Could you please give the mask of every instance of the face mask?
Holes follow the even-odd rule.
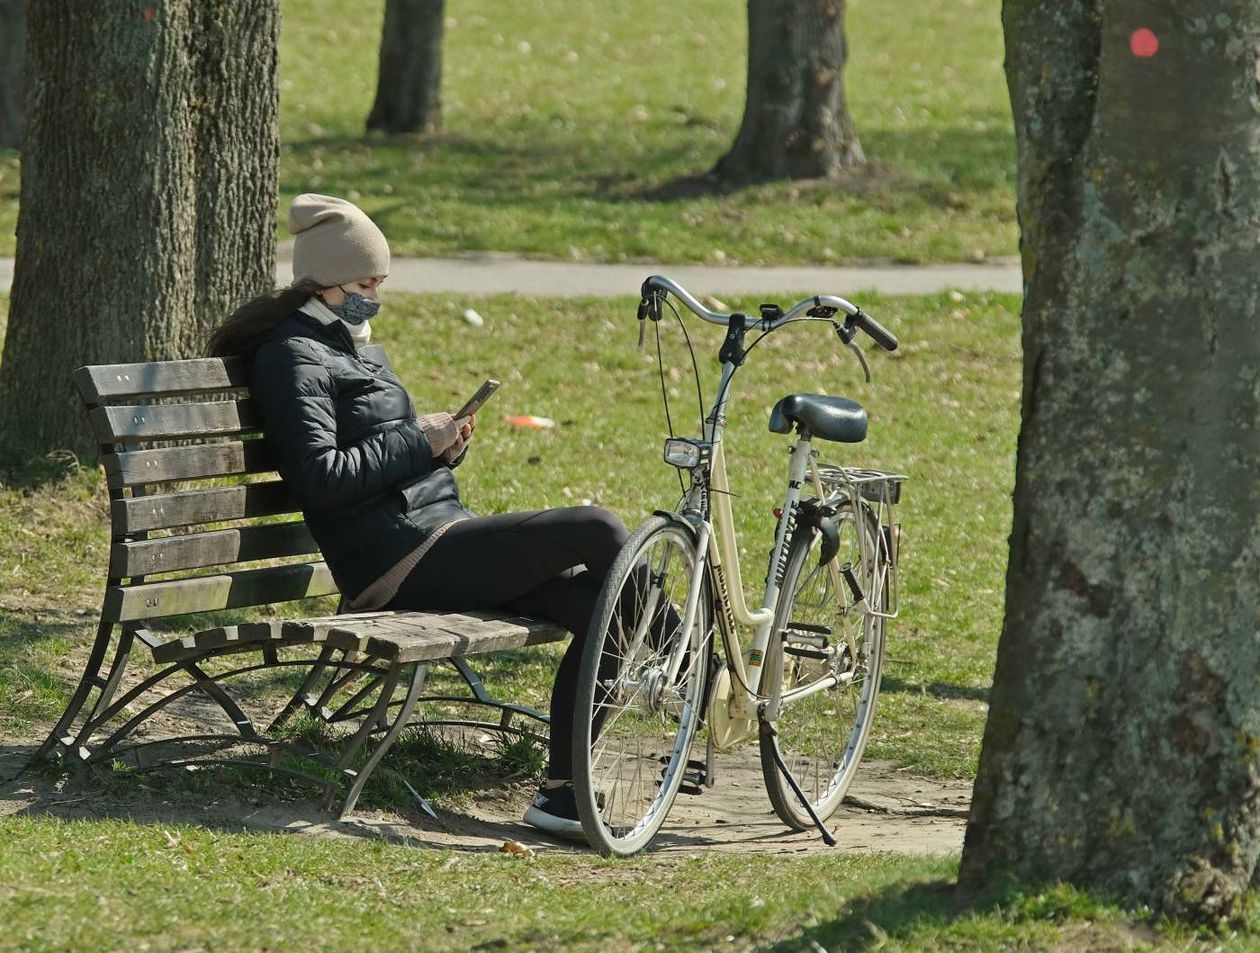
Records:
[[[351,325],[358,325],[373,318],[380,311],[380,302],[369,299],[357,292],[347,292],[344,302],[336,307],[330,307],[331,311],[347,323]]]

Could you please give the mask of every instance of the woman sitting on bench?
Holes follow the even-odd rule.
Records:
[[[550,706],[550,759],[547,778],[523,819],[550,833],[582,837],[572,786],[571,749],[576,688],[585,639],[604,578],[628,534],[615,514],[592,505],[477,517],[461,504],[453,470],[464,458],[476,427],[475,415],[457,421],[443,411],[417,415],[412,401],[397,376],[356,352],[371,336],[371,323],[380,310],[379,289],[391,266],[386,237],[359,207],[338,198],[305,193],[293,200],[288,225],[294,236],[292,286],[243,304],[210,338],[211,356],[244,355],[250,364],[249,387],[270,452],[281,476],[297,495],[309,527],[350,610],[502,610],[559,624],[574,635],[556,674]]]

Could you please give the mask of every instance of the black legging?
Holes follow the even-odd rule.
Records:
[[[552,780],[572,779],[572,742],[577,682],[588,629],[606,575],[628,535],[617,515],[596,506],[580,506],[470,518],[449,527],[404,581],[387,608],[422,610],[500,609],[524,616],[555,622],[574,636],[562,659],[555,679],[550,706],[550,762],[547,776]]]

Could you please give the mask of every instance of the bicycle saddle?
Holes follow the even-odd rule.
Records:
[[[769,428],[772,432],[786,434],[791,432],[793,424],[798,424],[813,435],[831,441],[854,443],[864,441],[867,432],[868,416],[863,407],[854,401],[843,398],[808,394],[791,394],[778,401],[771,412]]]

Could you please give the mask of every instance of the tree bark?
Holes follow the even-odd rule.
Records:
[[[438,131],[441,127],[441,82],[444,21],[444,0],[387,0],[379,59],[378,86],[375,101],[367,121],[367,129],[397,133]]]
[[[23,0],[0,0],[0,149],[19,149],[21,139],[25,28],[24,23]]]
[[[865,161],[846,103],[843,71],[847,57],[844,27],[844,0],[748,0],[749,40],[746,98],[742,124],[732,148],[716,165],[712,174],[730,181],[827,177]]]
[[[961,873],[963,887],[1057,879],[1110,891],[1179,916],[1211,920],[1231,916],[1260,858],[1260,584],[1260,333],[1260,269],[1256,268],[1260,205],[1260,7],[1240,0],[1153,5],[1135,0],[1005,0],[1006,68],[1019,150],[1019,214],[1025,283],[1023,404],[1004,624]],[[1152,30],[1160,48],[1141,43],[1137,28]]]
[[[73,368],[88,363],[183,358],[200,355],[208,335],[242,299],[273,289],[278,146],[277,73],[278,0],[245,4],[216,0],[165,0],[150,7],[111,0],[40,0],[28,7],[28,90],[14,285],[0,377],[0,431],[11,454],[70,448],[81,455],[93,448],[71,381]]]

